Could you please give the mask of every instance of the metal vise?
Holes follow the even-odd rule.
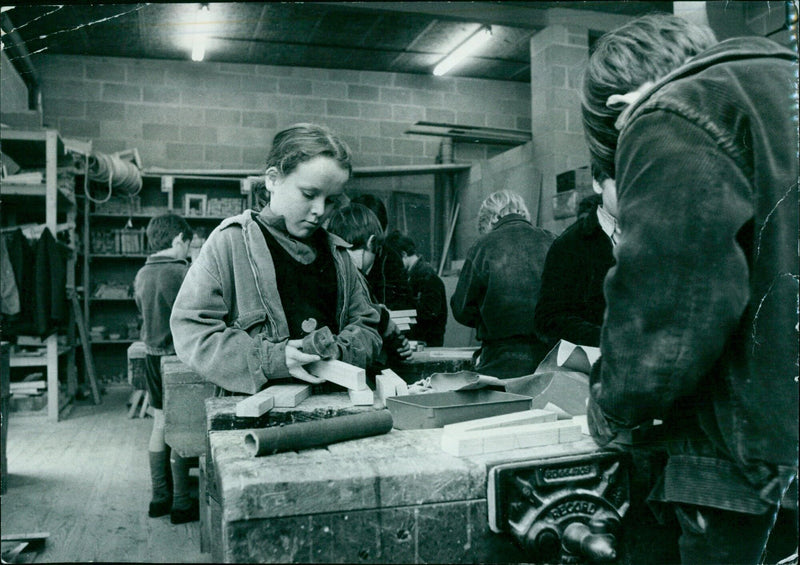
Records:
[[[630,506],[630,467],[627,457],[620,453],[598,452],[583,455],[501,464],[494,467],[489,472],[488,493],[489,525],[494,532],[509,532],[535,563],[558,563],[573,564],[614,562],[617,558],[617,546],[622,518]]]

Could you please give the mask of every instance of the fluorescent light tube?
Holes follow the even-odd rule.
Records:
[[[193,61],[198,62],[203,61],[205,54],[207,39],[208,24],[210,20],[210,10],[209,5],[204,3],[200,5],[199,11],[196,16],[195,25],[196,30],[192,42],[192,52],[191,56]]]
[[[433,71],[434,75],[439,76],[444,75],[461,62],[467,57],[471,55],[486,43],[491,37],[491,28],[485,26],[480,28],[473,34],[436,65]]]
[[[206,38],[203,36],[201,37],[196,37],[193,42],[192,51],[192,60],[196,62],[200,62],[204,59]]]

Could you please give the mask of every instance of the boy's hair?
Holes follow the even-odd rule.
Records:
[[[326,156],[335,160],[348,174],[352,173],[351,152],[348,144],[327,128],[321,125],[306,123],[300,123],[289,126],[275,135],[266,163],[266,168],[275,167],[284,176],[293,172],[299,164],[319,156]]]
[[[501,190],[493,193],[486,197],[482,203],[478,213],[478,227],[481,234],[488,233],[491,229],[491,224],[494,218],[498,219],[510,214],[521,214],[526,220],[530,220],[530,214],[522,196],[515,192],[508,190]]]
[[[386,207],[382,199],[371,194],[365,193],[355,196],[351,201],[351,202],[363,205],[370,209],[377,217],[384,231],[386,230],[388,223],[388,216]]]
[[[416,255],[416,246],[414,240],[397,230],[394,230],[387,235],[384,241],[384,246],[395,251],[401,256],[403,252],[408,256]]]
[[[377,245],[381,242],[383,231],[376,215],[364,205],[356,203],[352,203],[333,212],[328,223],[327,231],[340,237],[352,245],[353,250],[366,249],[370,236],[375,236],[375,244]]]
[[[632,21],[602,36],[597,42],[584,74],[581,95],[582,119],[593,166],[601,170],[611,178],[616,178],[614,158],[619,133],[614,124],[624,108],[607,106],[608,98],[614,94],[624,94],[636,90],[648,81],[655,82],[681,66],[693,57],[717,43],[717,39],[709,27],[691,23],[686,19],[668,14],[649,14]]]
[[[149,222],[146,229],[146,234],[150,253],[154,253],[171,247],[175,236],[181,234],[184,241],[192,240],[193,231],[185,219],[175,214],[167,213],[152,218]]]

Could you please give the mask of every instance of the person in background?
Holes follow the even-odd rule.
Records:
[[[648,500],[661,517],[675,516],[682,530],[678,544],[682,563],[759,563],[782,498],[796,476],[798,461],[798,259],[797,254],[798,212],[797,54],[764,37],[738,37],[718,43],[711,30],[671,15],[650,15],[635,20],[599,38],[588,65],[582,88],[583,121],[592,159],[616,184],[621,236],[614,252],[616,261],[605,281],[606,312],[600,338],[601,357],[591,373],[588,421],[592,435],[601,446],[628,448],[633,430],[656,434],[669,453],[665,471]]]
[[[191,266],[173,307],[171,322],[177,355],[185,364],[227,392],[255,394],[270,381],[293,377],[315,385],[323,381],[307,372],[303,366],[321,357],[302,350],[303,337],[327,325],[336,340],[334,359],[365,368],[380,351],[381,339],[376,330],[380,315],[371,305],[358,271],[346,251],[347,243],[320,227],[338,204],[351,173],[351,155],[349,147],[327,128],[313,124],[295,124],[277,133],[267,157],[265,180],[270,199],[258,214],[251,210],[227,219],[210,234],[198,258]]]
[[[605,306],[603,294],[603,280],[614,262],[612,247],[618,236],[615,217],[616,209],[614,181],[600,170],[593,174],[593,185],[596,193],[580,202],[577,220],[556,238],[547,254],[542,275],[541,289],[535,312],[534,323],[537,335],[552,348],[561,339],[577,344],[598,347]]]
[[[169,514],[173,525],[199,520],[198,500],[192,497],[189,479],[189,461],[170,449],[165,440],[163,405],[163,388],[160,363],[162,356],[174,355],[175,351],[169,321],[172,307],[188,268],[187,258],[193,233],[185,219],[174,214],[164,214],[152,218],[145,229],[150,253],[144,265],[137,273],[134,280],[134,298],[142,319],[141,338],[145,345],[145,370],[146,382],[154,415],[154,423],[149,442],[149,457],[152,488],[152,497],[147,514],[151,517],[159,517]]]
[[[443,345],[445,331],[447,320],[447,301],[444,283],[438,276],[433,267],[421,256],[417,254],[415,242],[409,237],[395,230],[386,237],[384,245],[399,254],[408,273],[409,281],[416,311],[416,322],[408,333],[409,338],[424,342],[427,346],[438,347]]]
[[[491,194],[482,202],[478,215],[478,228],[481,236],[468,252],[450,303],[454,318],[463,325],[476,328],[476,338],[482,342],[475,370],[485,375],[508,378],[532,374],[548,351],[548,346],[535,335],[533,319],[541,282],[541,276],[547,252],[555,237],[551,232],[531,225],[529,212],[522,197],[513,191],[502,190]]]
[[[375,265],[366,276],[376,300],[391,310],[403,310],[413,308],[413,302],[406,272],[402,260],[398,254],[392,250],[382,247],[376,252]],[[382,200],[374,195],[364,193],[353,197],[351,202],[364,205],[376,215],[379,220],[384,236],[387,232],[388,224],[388,216],[386,208]]]
[[[383,234],[383,229],[374,213],[364,205],[352,203],[335,211],[330,217],[327,230],[331,233],[338,236],[351,245],[347,251],[358,270],[363,275],[362,279],[375,308],[380,312],[380,321],[377,329],[384,341],[384,350],[387,360],[393,356],[400,359],[408,359],[412,353],[406,337],[390,318],[390,313],[386,306],[374,302],[372,293],[368,287],[368,282],[364,279],[374,266],[375,259],[382,246]]]

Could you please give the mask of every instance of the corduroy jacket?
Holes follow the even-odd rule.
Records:
[[[653,494],[656,500],[694,504],[754,514],[773,510],[798,468],[798,142],[796,88],[797,55],[764,38],[736,38],[721,42],[664,78],[620,116],[616,166],[621,238],[615,249],[616,263],[605,280],[606,314],[601,336],[602,357],[592,371],[589,421],[593,436],[603,446],[614,440],[620,432],[658,419],[669,457],[660,491]]]
[[[254,212],[248,210],[240,215],[226,219],[212,232],[189,270],[173,307],[171,325],[177,356],[186,364],[210,381],[227,391],[252,394],[261,389],[269,378],[290,378],[285,360],[285,349],[289,334],[284,308],[277,290],[274,265],[265,239],[254,217]],[[337,313],[340,331],[336,338],[344,362],[364,367],[379,353],[382,342],[376,330],[380,314],[372,307],[352,261],[344,249],[349,244],[329,233],[330,247],[336,268],[338,285]],[[259,213],[267,224],[275,225],[275,217],[267,206]]]

